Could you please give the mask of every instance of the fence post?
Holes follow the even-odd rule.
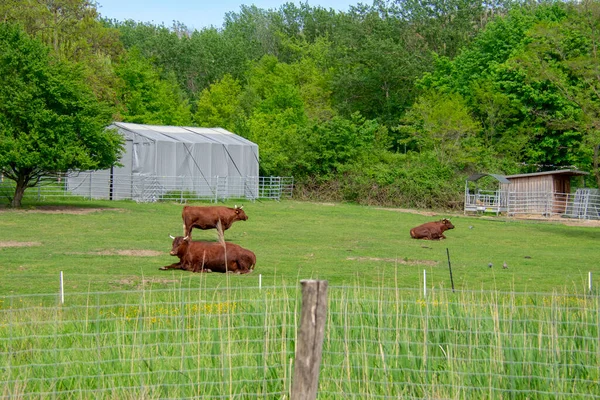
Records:
[[[327,295],[328,281],[301,280],[302,290],[302,304],[301,319],[298,334],[296,349],[294,372],[291,391],[291,400],[312,400],[316,399],[318,384],[327,307]]]

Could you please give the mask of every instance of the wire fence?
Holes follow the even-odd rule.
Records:
[[[182,399],[187,398],[220,399],[290,399],[301,302],[299,286],[207,288],[205,283],[195,288],[97,293],[66,294],[63,305],[58,295],[0,296],[0,398]],[[468,399],[473,398],[600,399],[600,298],[593,294],[470,292],[429,291],[426,296],[419,290],[378,287],[329,287],[318,399]]]
[[[40,201],[74,198],[114,200],[133,200],[139,202],[174,201],[182,202],[193,200],[200,200],[217,202],[229,199],[246,199],[252,201],[260,199],[279,200],[283,198],[291,198],[293,194],[294,181],[293,177],[218,177],[204,178],[181,176],[127,175],[111,174],[105,171],[91,172],[75,172],[54,177],[48,177],[44,179],[35,187],[27,189],[25,193],[25,199]],[[14,182],[5,179],[0,182],[0,199],[10,199],[14,194]]]
[[[539,215],[547,217],[560,217],[582,219],[600,219],[600,191],[596,189],[579,189],[574,193],[555,193],[539,191],[529,192],[516,192],[479,190],[474,193],[466,192],[464,211],[505,213],[510,216],[531,215]]]

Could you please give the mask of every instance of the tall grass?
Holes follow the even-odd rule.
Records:
[[[86,293],[69,296],[67,305],[47,305],[57,297],[33,296],[0,298],[0,380],[3,384],[2,398],[60,398],[137,399],[174,398],[280,399],[289,397],[300,303],[299,286],[209,288],[204,282],[197,286],[110,293]],[[563,293],[529,294],[486,291],[430,291],[426,299],[418,290],[356,286],[330,286],[319,394],[319,399],[442,398],[526,398],[547,399],[600,398],[600,306],[598,297]]]

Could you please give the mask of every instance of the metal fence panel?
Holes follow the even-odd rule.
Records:
[[[171,176],[112,174],[106,171],[100,173],[78,172],[56,177],[49,177],[42,180],[36,187],[27,189],[25,193],[25,199],[40,201],[58,198],[80,197],[86,199],[133,200],[138,202],[171,201],[206,200],[215,202],[231,199],[244,199],[252,201],[259,199],[270,199],[279,200],[283,198],[292,198],[294,181],[292,177],[225,177],[195,178],[184,176]],[[14,182],[5,179],[0,184],[0,199],[6,199],[11,198],[14,192]]]
[[[465,193],[465,212],[493,212],[498,213],[505,212],[510,216],[538,215],[548,217],[563,217],[583,219],[600,219],[600,191],[596,189],[581,188],[574,193],[526,192],[489,191],[481,190],[475,193]]]

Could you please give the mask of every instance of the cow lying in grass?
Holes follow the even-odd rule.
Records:
[[[192,241],[188,238],[180,236],[174,237],[170,255],[179,257],[179,262],[160,268],[161,270],[176,269],[180,269],[195,272],[229,272],[243,274],[252,272],[256,264],[256,255],[251,251],[243,248],[236,244],[225,242],[216,242]]]
[[[411,237],[415,239],[421,239],[436,240],[445,239],[444,231],[450,229],[454,229],[454,225],[449,220],[445,218],[439,221],[430,222],[423,224],[411,229],[410,232]]]

